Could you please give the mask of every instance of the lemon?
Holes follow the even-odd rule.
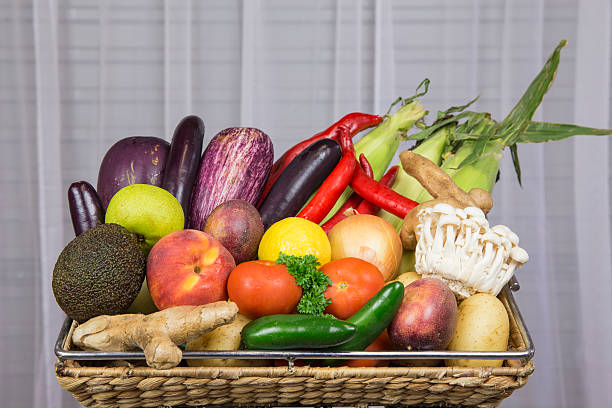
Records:
[[[290,217],[281,220],[273,224],[264,234],[260,242],[258,250],[258,259],[263,260],[275,261],[281,252],[287,255],[302,256],[309,254],[314,255],[322,265],[331,260],[331,246],[326,234],[322,228],[317,224],[305,219],[297,217]]]

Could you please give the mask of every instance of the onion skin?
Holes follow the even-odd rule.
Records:
[[[348,217],[338,223],[327,233],[331,244],[331,259],[334,260],[347,257],[354,257],[373,263],[381,272],[386,282],[395,278],[400,265],[403,251],[401,240],[395,228],[387,221],[377,216],[366,214],[357,214]]]

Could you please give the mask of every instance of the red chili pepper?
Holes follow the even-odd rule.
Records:
[[[357,166],[350,184],[354,191],[358,194],[365,200],[403,219],[412,208],[416,207],[418,203],[410,199],[399,194],[393,190],[387,187],[367,176],[361,167]]]
[[[326,223],[322,225],[323,230],[327,233],[338,223],[352,214],[350,212],[352,211],[354,214],[355,209],[364,201],[362,197],[357,194],[358,193],[353,192],[349,197],[345,203],[341,206],[334,216],[329,219]],[[369,178],[373,177],[373,172],[372,168],[370,164],[366,159],[364,154],[361,154],[359,159],[364,171]]]
[[[331,174],[327,177],[311,200],[300,212],[297,216],[311,221],[318,224],[322,221],[332,208],[351,180],[357,164],[355,159],[354,150],[350,134],[348,128],[340,126],[335,133],[339,135],[339,141],[343,151],[343,155]]]
[[[363,113],[351,113],[346,115],[338,121],[325,130],[316,134],[310,138],[299,143],[284,153],[273,165],[259,201],[257,207],[261,204],[271,188],[287,165],[302,151],[311,144],[318,140],[325,138],[331,138],[338,140],[335,135],[338,128],[342,126],[348,128],[351,138],[363,130],[378,125],[383,120],[382,116]]]
[[[359,162],[365,173],[368,177],[373,178],[373,169],[371,165],[366,157],[362,152],[359,157]]]
[[[389,187],[392,185],[399,170],[399,166],[396,165],[390,168],[389,169],[384,176],[380,179],[379,183],[384,186]],[[373,204],[366,200],[363,200],[359,206],[354,210],[359,214],[370,214],[374,215],[379,211],[379,207]]]

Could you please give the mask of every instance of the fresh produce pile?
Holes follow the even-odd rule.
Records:
[[[128,137],[111,146],[101,163],[96,188],[82,180],[68,188],[69,206],[76,236],[61,253],[53,271],[53,291],[60,308],[77,323],[72,343],[86,350],[118,351],[143,349],[149,366],[163,370],[182,363],[181,345],[187,350],[433,350],[504,351],[508,348],[509,326],[508,314],[497,296],[514,272],[529,259],[526,251],[518,246],[519,237],[504,225],[490,226],[486,217],[493,205],[491,196],[504,146],[510,149],[520,183],[521,176],[517,143],[553,141],[580,134],[612,134],[612,130],[531,121],[554,77],[558,64],[562,41],[507,118],[497,123],[489,114],[467,110],[472,102],[440,112],[430,126],[424,121],[427,113],[417,98],[425,94],[430,81],[424,80],[413,98],[398,100],[384,116],[361,113],[348,114],[325,130],[295,145],[274,162],[273,144],[267,134],[256,128],[229,128],[217,133],[203,151],[204,121],[192,115],[179,122],[170,144],[156,137]],[[378,366],[391,364],[436,365],[443,361],[313,360],[312,365]],[[253,366],[280,363],[262,360],[204,359],[185,362],[197,366]],[[446,360],[448,366],[502,366],[502,361],[471,360]],[[418,140],[411,150],[402,151],[399,165],[388,167],[403,140]],[[371,130],[353,144],[353,137],[367,129]]]

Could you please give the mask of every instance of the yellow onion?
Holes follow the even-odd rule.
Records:
[[[355,257],[371,263],[379,269],[386,281],[393,279],[396,275],[401,262],[403,250],[401,240],[395,228],[387,221],[377,216],[365,214],[356,214],[348,217],[338,223],[329,231],[328,236],[331,246],[331,259],[334,260],[347,257]]]

